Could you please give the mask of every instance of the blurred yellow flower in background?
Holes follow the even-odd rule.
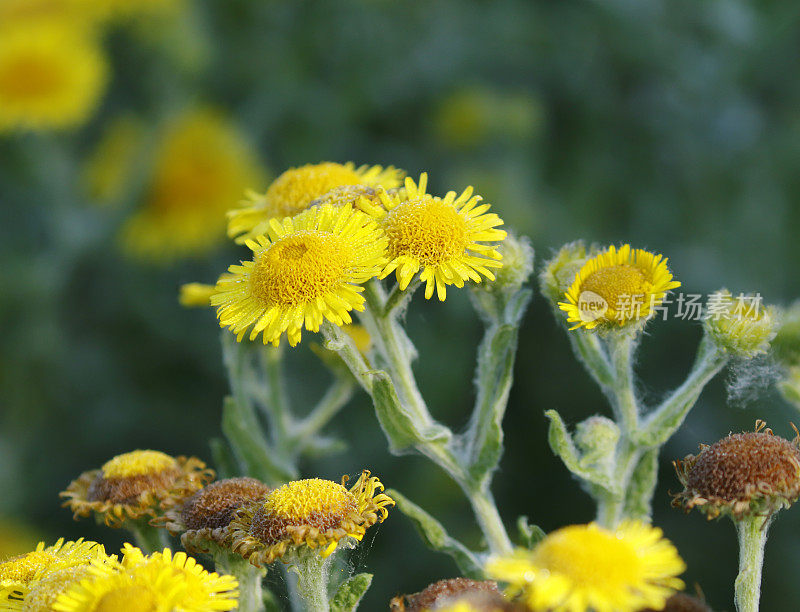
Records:
[[[253,239],[267,232],[270,219],[296,215],[311,206],[316,199],[327,194],[338,187],[359,185],[368,188],[380,187],[391,189],[398,187],[404,172],[391,166],[387,167],[363,165],[357,168],[352,162],[342,164],[331,162],[323,162],[289,169],[276,178],[263,195],[250,191],[241,207],[229,211],[228,235],[236,238],[236,243],[243,244],[248,239]]]
[[[89,196],[95,201],[101,204],[118,203],[129,188],[138,158],[144,144],[146,126],[144,122],[132,115],[125,114],[114,119],[108,124],[90,156],[84,169],[83,180]]]
[[[24,21],[40,21],[44,19],[62,22],[72,21],[75,25],[92,23],[98,15],[98,10],[93,0],[1,0],[0,5],[0,24],[7,26],[13,23],[19,24]]]
[[[152,260],[170,260],[176,257],[204,253],[217,246],[225,238],[225,213],[249,185],[263,180],[263,171],[259,166],[256,154],[232,123],[216,111],[207,108],[188,111],[169,128],[156,152],[154,169],[145,192],[143,206],[127,222],[121,231],[124,249],[133,255]]]
[[[84,28],[76,26],[68,21],[47,20],[18,20],[5,23],[0,31],[0,132],[23,129],[37,130],[77,126],[86,121],[96,107],[105,87],[108,76],[107,62],[95,38]]]

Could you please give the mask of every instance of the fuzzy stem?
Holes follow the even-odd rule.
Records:
[[[491,553],[497,555],[506,555],[512,552],[513,546],[503,523],[492,495],[488,488],[472,489],[462,487],[469,500],[480,527],[487,541]]]
[[[264,598],[264,592],[262,586],[263,570],[252,565],[247,561],[237,555],[225,551],[221,551],[214,555],[215,563],[218,572],[230,574],[236,577],[239,584],[238,588],[239,594],[237,611],[242,612],[261,612],[265,611]]]
[[[735,603],[737,612],[758,612],[761,586],[761,578],[765,545],[772,516],[759,516],[755,515],[744,518],[736,522],[739,542],[739,573],[735,582]]]
[[[147,554],[158,551],[160,551],[169,546],[169,540],[166,530],[162,528],[151,526],[146,518],[133,521],[126,522],[126,527],[133,535],[137,546]]]
[[[305,554],[297,560],[293,569],[297,576],[296,590],[299,599],[300,611],[305,612],[329,612],[330,606],[327,589],[330,561],[330,557],[324,559],[314,551],[309,554]]]
[[[635,328],[631,330],[623,329],[611,331],[608,341],[610,354],[614,375],[614,408],[618,423],[623,431],[630,434],[638,429],[639,409],[635,392],[632,359],[635,346],[640,331]]]
[[[352,378],[341,377],[336,380],[319,402],[305,418],[297,424],[293,437],[293,444],[297,440],[303,440],[316,434],[331,420],[352,397],[354,389]]]

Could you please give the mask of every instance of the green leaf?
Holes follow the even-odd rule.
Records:
[[[386,492],[396,503],[399,510],[411,519],[424,542],[431,549],[448,554],[453,558],[464,576],[476,579],[483,579],[484,575],[482,567],[475,554],[460,542],[449,535],[442,524],[417,505],[396,490],[391,489]]]
[[[529,523],[528,516],[518,516],[517,525],[522,545],[529,549],[533,549],[547,534],[537,525]]]
[[[330,603],[331,612],[350,612],[356,610],[361,600],[371,584],[373,575],[368,573],[362,573],[351,577],[340,586]]]
[[[243,413],[244,409],[239,402],[232,397],[226,397],[223,404],[222,429],[246,474],[259,479],[271,485],[277,485],[293,479],[297,476],[291,468],[277,462],[274,458],[275,454],[266,441],[259,428],[254,428],[247,425],[250,421]]]
[[[373,381],[372,390],[372,396],[374,405],[379,422],[390,444],[390,451],[394,454],[401,454],[416,444],[433,443],[446,443],[452,436],[450,430],[442,425],[417,423],[409,411],[402,405],[390,376],[384,370],[377,370],[369,373]]]
[[[559,413],[554,410],[548,410],[543,414],[550,419],[550,426],[548,434],[548,441],[554,453],[561,458],[567,469],[584,481],[597,485],[613,495],[619,495],[608,476],[588,467],[582,466],[579,453]]]

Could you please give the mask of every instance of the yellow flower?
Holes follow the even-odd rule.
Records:
[[[230,276],[222,276],[211,299],[222,327],[229,327],[240,341],[250,327],[250,341],[263,333],[263,342],[278,345],[282,334],[286,331],[290,345],[294,346],[301,340],[301,327],[317,332],[324,318],[338,325],[352,322],[349,310],[364,310],[363,287],[359,286],[377,274],[385,263],[386,238],[376,223],[364,214],[349,207],[335,207],[328,204],[310,209],[293,218],[271,221],[267,235],[259,237],[257,241],[248,241],[247,245],[254,253],[254,259],[229,268]]]
[[[17,556],[0,563],[0,609],[12,599],[21,600],[28,594],[32,586],[51,573],[88,564],[96,559],[103,562],[107,560],[103,546],[95,542],[79,540],[65,542],[62,537],[53,545],[46,548],[43,542],[39,543],[34,551]]]
[[[96,40],[84,30],[55,20],[49,21],[16,22],[5,27],[0,32],[0,132],[22,129],[42,130],[75,126],[84,122],[94,110],[105,87],[108,74],[108,66]]]
[[[103,465],[101,469],[87,471],[71,483],[60,495],[67,498],[63,505],[70,508],[76,518],[94,513],[112,527],[120,527],[125,521],[154,516],[156,506],[172,499],[188,497],[215,477],[213,471],[205,469],[205,464],[197,458],[173,457],[157,451],[147,450],[136,450],[115,457]]]
[[[673,544],[663,538],[662,530],[639,522],[624,522],[611,532],[595,524],[570,526],[551,533],[532,551],[520,550],[509,556],[490,559],[486,570],[491,577],[509,583],[509,593],[518,597],[532,609],[559,612],[630,612],[649,607],[660,609],[675,590],[681,590],[684,584],[677,576],[686,569]]]
[[[496,214],[485,212],[491,207],[487,204],[478,205],[482,198],[472,195],[472,187],[468,187],[459,197],[451,190],[442,199],[426,193],[427,174],[423,172],[418,184],[406,177],[404,194],[380,193],[382,207],[372,205],[365,197],[360,200],[359,206],[380,220],[389,241],[388,254],[390,260],[381,272],[381,279],[395,271],[400,288],[405,289],[416,274],[421,270],[420,281],[427,283],[425,297],[430,299],[435,288],[440,301],[446,298],[446,285],[452,284],[460,288],[468,279],[480,283],[482,275],[494,281],[494,275],[488,268],[501,268],[501,255],[494,246],[482,243],[503,241],[507,232],[495,228],[504,223]]]
[[[31,585],[30,591],[26,593],[23,599],[14,599],[6,602],[7,608],[2,607],[4,602],[0,602],[0,610],[18,610],[22,612],[51,612],[58,596],[74,584],[84,579],[91,578],[96,570],[89,562],[84,564],[57,570],[48,573]]]
[[[327,557],[335,551],[340,541],[349,537],[360,541],[368,528],[388,516],[387,506],[396,503],[382,492],[383,486],[377,477],[372,477],[366,469],[352,488],[345,488],[346,476],[341,484],[317,478],[290,482],[270,492],[263,501],[242,508],[230,525],[233,549],[257,567],[271,563],[289,553],[307,549],[318,550],[320,555]]]
[[[187,283],[180,286],[179,301],[180,305],[187,308],[204,307],[210,306],[210,299],[215,291],[215,285],[211,285],[202,283]]]
[[[570,329],[581,327],[592,329],[602,324],[615,324],[622,325],[629,322],[646,319],[663,300],[667,291],[679,287],[681,283],[674,280],[667,266],[667,259],[642,249],[632,250],[629,244],[617,249],[613,246],[584,263],[565,295],[567,302],[558,302],[559,308],[567,313],[567,321],[574,324]]]
[[[84,172],[83,180],[90,197],[101,204],[118,203],[125,193],[135,172],[136,161],[146,142],[144,134],[145,127],[142,121],[132,115],[124,115],[112,121],[107,127],[88,160]]]
[[[196,551],[205,552],[210,542],[225,546],[230,544],[230,534],[229,525],[236,511],[242,506],[262,500],[272,490],[269,486],[254,478],[248,477],[239,477],[213,482],[190,497],[168,507],[162,520],[166,528],[174,535],[181,534],[181,541],[184,547],[191,552]]]
[[[248,199],[243,202],[241,207],[229,211],[228,235],[241,244],[267,233],[270,219],[296,215],[310,207],[315,200],[336,188],[346,186],[361,186],[365,188],[378,188],[391,189],[399,185],[403,172],[393,167],[369,166],[365,165],[357,168],[351,161],[346,164],[323,162],[289,169],[276,178],[263,195],[251,191],[247,192]]]
[[[166,133],[155,155],[155,165],[147,186],[143,206],[127,221],[122,231],[122,242],[127,251],[139,257],[158,260],[169,260],[176,257],[204,253],[217,246],[225,237],[225,212],[249,184],[261,180],[262,174],[258,166],[255,154],[229,121],[216,112],[208,109],[200,109],[186,113],[175,122]]]
[[[65,592],[59,595],[52,609],[61,612],[166,612],[176,610],[184,612],[202,612],[227,611],[237,608],[237,580],[233,576],[210,573],[183,552],[172,554],[169,548],[145,557],[139,549],[126,544],[122,562],[72,586]]]
[[[76,26],[83,26],[91,24],[98,17],[97,10],[91,6],[91,0],[3,0],[0,4],[0,24],[19,24],[25,21],[35,21],[40,23],[44,20],[49,21],[57,21],[65,24],[69,23]]]

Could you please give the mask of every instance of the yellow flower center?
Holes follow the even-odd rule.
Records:
[[[62,70],[52,58],[30,54],[20,56],[0,67],[0,90],[5,98],[33,99],[47,97],[60,90],[63,84]]]
[[[47,575],[32,586],[31,592],[26,595],[23,609],[27,612],[49,612],[53,609],[53,605],[60,594],[73,584],[91,575],[90,564],[85,564],[56,571]]]
[[[256,263],[251,279],[251,288],[254,295],[268,305],[278,304],[292,306],[309,302],[323,295],[340,282],[345,273],[348,262],[351,258],[350,249],[340,238],[328,232],[311,230],[298,232],[280,239],[271,245],[256,258]]]
[[[92,612],[118,612],[122,610],[129,612],[155,612],[158,608],[158,603],[155,596],[149,588],[139,585],[132,585],[115,589],[103,595],[94,607]]]
[[[35,577],[36,572],[50,564],[55,560],[55,556],[51,553],[43,551],[34,551],[12,559],[0,564],[0,580],[6,580],[26,584]]]
[[[467,224],[454,207],[437,198],[428,196],[403,203],[391,210],[383,221],[384,230],[389,240],[390,258],[401,256],[409,256],[418,260],[423,266],[440,264],[462,255],[468,245],[467,232]]]
[[[614,535],[592,526],[572,526],[561,529],[547,537],[535,550],[533,561],[535,566],[566,576],[576,586],[607,590],[625,589],[626,585],[639,584],[644,578],[642,565],[636,551],[627,543]]]
[[[110,479],[128,478],[143,475],[160,473],[178,467],[175,459],[162,452],[150,450],[138,450],[119,455],[106,462],[102,467],[103,478]]]
[[[646,305],[641,303],[642,297],[649,292],[652,286],[641,269],[628,264],[620,264],[601,268],[588,275],[581,285],[581,292],[591,292],[602,297],[609,308],[615,309],[625,302],[624,297],[628,298],[626,303]]]
[[[340,186],[359,184],[362,179],[356,172],[340,164],[327,162],[288,170],[275,180],[264,195],[267,205],[272,216],[293,216],[308,207],[313,200]]]
[[[322,531],[338,526],[346,516],[358,514],[358,503],[354,495],[340,484],[325,479],[307,479],[288,483],[271,492],[253,517],[252,533],[265,542],[274,542],[285,538],[285,527],[307,525]]]

